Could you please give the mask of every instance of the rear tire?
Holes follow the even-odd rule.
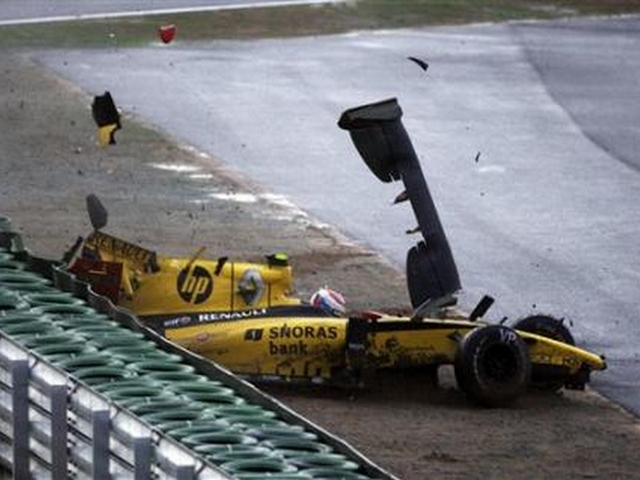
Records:
[[[528,317],[523,318],[516,321],[512,328],[516,330],[520,330],[539,335],[548,338],[566,343],[570,345],[575,345],[575,341],[571,333],[562,320],[556,318],[551,316],[541,315],[533,315]]]
[[[535,334],[574,346],[575,342],[573,336],[563,321],[554,317],[545,315],[533,315],[517,320],[513,326],[514,330],[519,330]],[[555,392],[561,389],[564,385],[564,379],[558,377],[551,374],[547,371],[538,371],[534,365],[533,369],[531,387],[548,392]]]
[[[471,400],[484,406],[491,407],[500,407],[509,405],[525,392],[530,379],[531,367],[526,346],[514,330],[502,325],[492,325],[472,330],[459,344],[454,363],[456,380],[459,386]]]

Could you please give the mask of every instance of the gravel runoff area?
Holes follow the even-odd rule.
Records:
[[[266,191],[220,162],[125,114],[123,128],[116,136],[119,144],[105,148],[98,147],[90,110],[91,96],[34,64],[25,53],[0,52],[0,215],[12,217],[14,229],[21,233],[28,248],[36,255],[58,259],[75,238],[90,231],[84,200],[89,192],[100,195],[110,212],[110,232],[168,254],[187,255],[206,244],[208,256],[255,260],[275,251],[286,251],[293,261],[297,293],[304,296],[325,283],[343,292],[354,309],[374,306],[384,309],[403,310],[409,304],[402,273],[377,255]],[[417,373],[381,377],[367,390],[341,390],[321,388],[267,387],[267,391],[320,425],[345,439],[373,460],[401,479],[455,478],[637,478],[640,471],[640,424],[636,418],[592,391],[546,395],[531,393],[510,409],[480,409],[470,404],[456,388],[450,369],[442,369],[439,389]]]

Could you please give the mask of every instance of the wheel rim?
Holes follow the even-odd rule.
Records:
[[[509,347],[505,345],[498,344],[487,347],[482,363],[478,366],[480,370],[488,380],[502,383],[507,382],[514,378],[517,374],[518,370],[518,361],[516,357]]]

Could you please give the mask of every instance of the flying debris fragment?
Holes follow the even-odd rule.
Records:
[[[478,163],[480,159],[481,153],[482,152],[478,151],[475,157],[475,162]]]
[[[120,117],[110,92],[106,91],[102,96],[95,96],[92,106],[92,112],[94,120],[98,127],[98,140],[100,145],[103,146],[116,143],[115,138],[115,132],[121,128]]]
[[[396,196],[393,202],[393,204],[397,204],[409,200],[409,197],[406,190],[405,190]]]
[[[160,27],[158,31],[161,41],[166,44],[170,43],[174,39],[176,32],[176,24],[168,24]]]
[[[416,57],[409,56],[407,59],[414,62],[421,68],[426,72],[429,68],[429,64],[423,60],[420,59]]]

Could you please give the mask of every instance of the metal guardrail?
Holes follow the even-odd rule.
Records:
[[[151,427],[124,409],[40,358],[0,332],[0,462],[13,472],[14,478],[97,479],[115,478],[156,479],[170,478],[181,479],[228,479],[233,477],[208,462],[192,451]]]
[[[14,478],[62,478],[209,479],[237,478],[211,460],[141,419],[75,377],[60,369],[43,357],[0,331],[0,464],[13,472]],[[28,265],[28,269],[52,280],[56,288],[85,301],[86,305],[121,325],[154,341],[158,349],[180,357],[184,363],[191,365],[198,374],[227,387],[247,401],[276,413],[280,420],[312,434],[335,454],[356,463],[358,473],[343,470],[341,478],[396,479],[343,440],[316,425],[226,369],[167,340],[142,324],[128,311],[114,305],[105,297],[96,294],[86,282],[81,282],[56,262],[32,256],[24,249],[20,235],[0,229],[0,247],[11,252],[16,260]],[[296,478],[308,478],[312,475],[302,471]],[[277,473],[271,474],[264,470],[264,479]]]

